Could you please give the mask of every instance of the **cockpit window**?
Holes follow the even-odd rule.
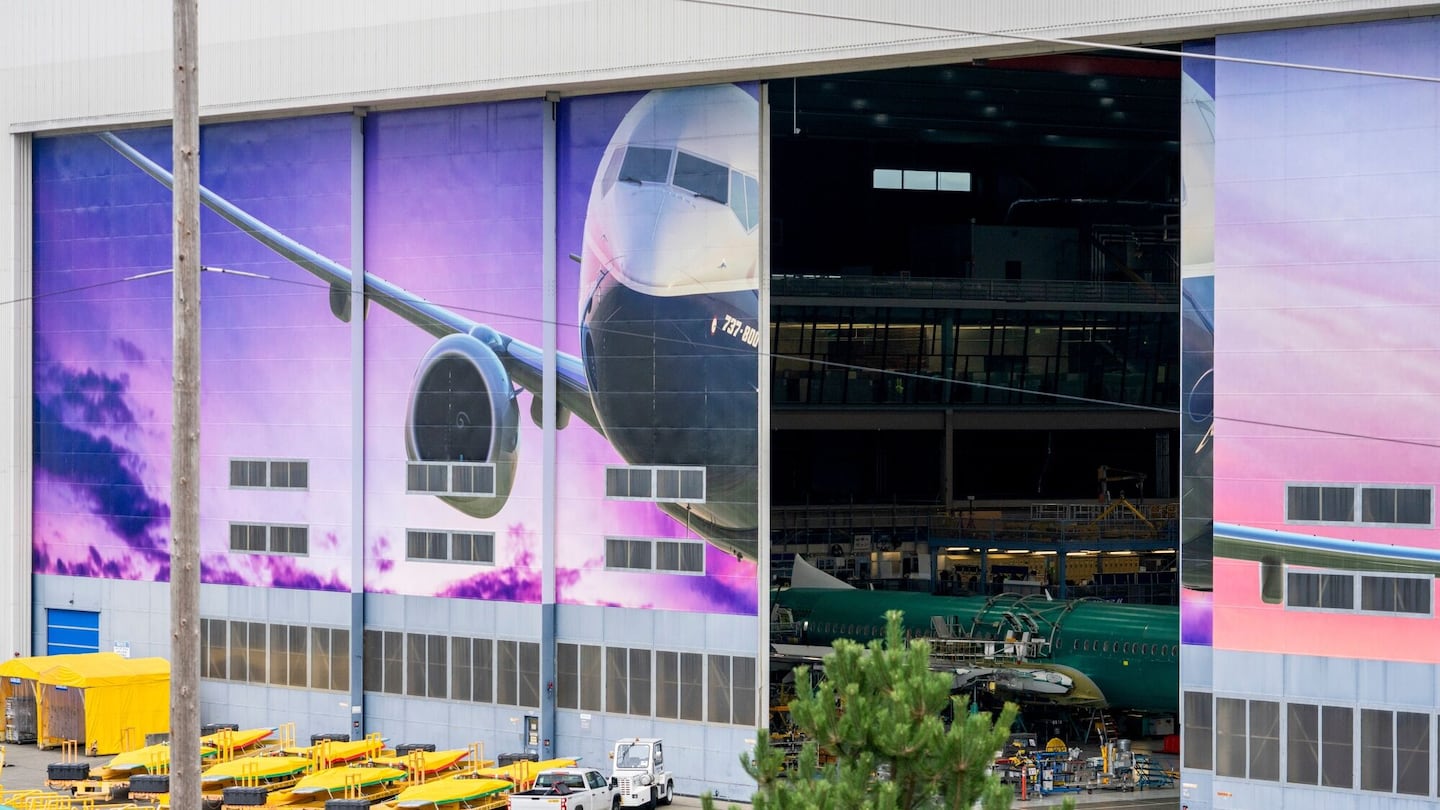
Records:
[[[618,177],[621,164],[626,150],[622,147],[613,151],[609,154],[602,180],[602,195],[608,195],[613,187]]]
[[[748,232],[758,225],[760,205],[758,179],[733,170],[730,174],[730,206]]]
[[[664,182],[668,179],[670,166],[671,150],[637,146],[629,146],[626,150],[621,166],[618,179],[623,182]]]
[[[679,151],[677,157],[673,182],[675,186],[689,191],[699,196],[725,204],[727,200],[730,170],[727,166]]]

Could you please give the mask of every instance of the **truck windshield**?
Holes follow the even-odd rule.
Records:
[[[535,781],[535,788],[551,788],[558,784],[562,784],[569,788],[583,791],[586,787],[582,774],[549,774],[541,773]]]
[[[649,745],[628,744],[619,746],[617,750],[616,759],[617,767],[626,769],[645,768],[649,766]]]

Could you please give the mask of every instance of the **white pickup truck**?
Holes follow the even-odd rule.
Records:
[[[538,775],[531,789],[510,794],[508,807],[512,810],[617,810],[622,806],[619,792],[614,780],[607,780],[599,770],[588,768],[558,768],[544,771]]]

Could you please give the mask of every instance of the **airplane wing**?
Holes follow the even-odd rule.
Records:
[[[363,279],[365,300],[375,302],[437,338],[453,334],[470,334],[494,351],[516,383],[537,396],[542,393],[543,349],[499,332],[440,306],[370,273],[365,273]],[[348,312],[335,304],[348,302],[353,275],[350,269],[293,240],[201,185],[199,192],[205,206],[268,248],[315,276],[330,287],[332,310],[343,320],[348,320]],[[588,382],[581,361],[572,355],[557,353],[557,400],[559,405],[603,433],[595,413]],[[102,132],[97,136],[131,162],[167,187],[174,189],[171,173],[112,133]]]
[[[1074,667],[1047,662],[983,659],[971,657],[949,658],[937,647],[930,663],[933,670],[949,673],[952,677],[952,691],[957,692],[981,688],[1006,695],[1020,701],[1073,706],[1106,706],[1106,696],[1092,678]],[[823,667],[824,658],[832,652],[832,646],[810,646],[797,644],[771,643],[771,659],[793,665],[805,664],[814,667]]]
[[[1424,574],[1440,577],[1440,550],[1388,545],[1337,538],[1307,535],[1217,522],[1214,526],[1214,556],[1219,557],[1254,561],[1270,565],[1304,566],[1349,571]]]

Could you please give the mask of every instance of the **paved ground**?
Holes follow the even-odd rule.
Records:
[[[1123,793],[1112,791],[1032,797],[1022,802],[1017,796],[1013,806],[1017,808],[1045,808],[1060,807],[1067,798],[1073,798],[1078,806],[1088,810],[1155,810],[1179,807],[1179,787],[1171,787]],[[33,745],[4,745],[5,767],[0,772],[0,784],[6,792],[27,789],[43,789],[46,766],[60,759],[59,750],[40,751]],[[679,808],[697,808],[702,805],[697,798],[680,796],[676,798],[673,806]],[[734,804],[727,801],[716,803],[722,810]],[[108,758],[88,758],[93,763],[108,760]],[[743,810],[748,810],[749,805],[737,805]]]

